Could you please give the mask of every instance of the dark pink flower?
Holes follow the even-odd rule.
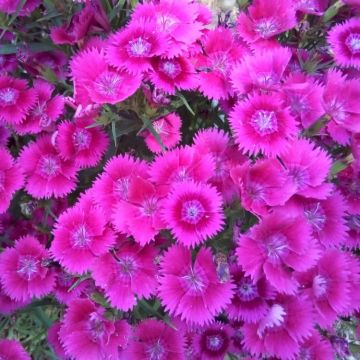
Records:
[[[63,197],[76,188],[76,175],[78,168],[73,160],[63,160],[56,149],[53,145],[50,135],[45,135],[23,148],[18,161],[25,174],[26,180],[25,188],[29,194],[36,198],[48,198],[52,196],[56,198]]]
[[[91,201],[86,198],[84,200],[60,215],[53,231],[54,237],[51,246],[51,251],[54,258],[67,270],[73,273],[84,273],[90,268],[96,257],[105,254],[115,243],[116,239],[114,233],[107,225],[108,220],[100,207],[94,205]]]
[[[89,126],[94,124],[94,119],[91,117],[83,117],[81,118],[76,118],[73,122],[68,121],[62,122],[58,127],[58,132],[56,136],[56,144],[60,155],[63,159],[68,160],[75,158],[75,163],[80,167],[89,167],[96,166],[101,159],[109,144],[108,137],[102,128],[98,126],[89,128]]]
[[[5,75],[0,75],[0,120],[9,124],[17,124],[21,123],[34,105],[36,100],[36,93],[33,89],[29,89],[25,80],[15,78]]]
[[[8,296],[2,288],[1,282],[0,284],[0,314],[7,315],[11,314],[13,312],[26,306],[30,303],[31,300],[29,299],[25,301],[19,300],[15,300]]]
[[[59,336],[60,326],[61,328],[61,324],[58,320],[57,322],[54,322],[48,330],[48,334],[47,338],[49,343],[55,354],[60,360],[68,360],[69,358],[66,354],[62,344],[61,344]]]
[[[285,107],[280,97],[276,95],[261,95],[257,94],[244,101],[239,101],[230,114],[230,123],[235,136],[235,140],[241,150],[252,154],[256,154],[260,151],[268,156],[275,156],[284,152],[288,147],[298,132],[296,121],[291,115],[289,109]]]
[[[120,245],[118,250],[111,253],[107,253],[99,257],[92,266],[92,276],[98,286],[102,288],[111,305],[122,311],[130,311],[136,304],[136,298],[148,298],[155,293],[157,287],[155,259],[157,252],[154,247],[148,245],[141,248],[138,244],[125,243]]]
[[[355,169],[353,166],[348,166],[345,170],[341,171],[338,175],[338,188],[341,192],[345,198],[347,205],[347,213],[356,215],[360,213],[360,170]]]
[[[161,264],[161,275],[159,279],[160,284],[158,295],[166,309],[171,315],[179,316],[189,324],[202,325],[210,323],[217,314],[229,304],[233,294],[234,285],[230,282],[221,282],[217,275],[215,265],[213,261],[211,251],[203,246],[196,256],[196,260],[192,262],[191,251],[180,245],[173,245],[166,253],[163,258]]]
[[[119,71],[109,66],[106,61],[104,49],[91,48],[80,52],[74,56],[70,64],[71,71],[74,82],[75,92],[75,98],[77,102],[83,105],[87,105],[92,103],[101,104],[108,103],[115,104],[125,99],[130,96],[139,88],[142,78],[138,75],[131,75],[124,71]]]
[[[35,10],[40,4],[42,0],[25,0],[23,5],[21,6],[19,11],[17,14],[18,16],[22,16],[26,17],[30,16],[31,12]],[[13,14],[15,13],[22,2],[21,0],[1,0],[0,3],[0,12],[3,12],[7,14]]]
[[[336,63],[342,66],[352,66],[360,68],[360,20],[355,17],[350,19],[343,23],[335,25],[328,33],[328,41],[333,50],[334,56]]]
[[[176,113],[171,113],[167,115],[156,120],[152,124],[155,130],[158,134],[164,146],[168,149],[172,148],[180,142],[181,138],[181,133],[180,129],[182,124],[181,119]],[[145,137],[145,142],[148,147],[152,152],[159,153],[163,151],[158,141],[150,131],[147,131]]]
[[[21,343],[16,340],[14,340],[0,339],[0,358],[3,359],[8,360],[6,359],[13,360],[31,360],[30,356],[25,350],[21,344]]]
[[[119,320],[113,321],[106,318],[104,313],[105,309],[96,305],[88,299],[75,299],[69,306],[64,316],[59,333],[60,340],[65,350],[66,355],[77,360],[88,360],[117,359],[121,349],[125,348],[128,342],[130,327],[125,320]]]
[[[222,208],[222,200],[216,189],[206,184],[197,183],[190,181],[183,181],[180,187],[174,186],[163,204],[163,208],[162,215],[164,222],[170,230],[173,235],[179,243],[188,247],[193,247],[203,242],[219,233],[222,229],[224,224],[224,216]]]
[[[243,268],[246,275],[250,276],[253,280],[257,281],[264,275],[271,285],[280,292],[287,294],[295,294],[298,288],[298,282],[294,276],[295,272],[302,272],[307,270],[314,266],[319,256],[319,249],[311,234],[311,229],[305,219],[286,212],[286,206],[284,212],[275,211],[269,215],[263,217],[260,223],[250,228],[249,232],[239,236],[237,252],[238,262]]]
[[[169,360],[185,360],[185,340],[182,331],[173,329],[163,322],[153,319],[146,319],[136,326],[128,347],[121,355],[122,355],[121,359],[146,360],[164,359]]]
[[[323,15],[329,4],[329,0],[293,0],[294,2],[295,9],[300,12],[307,14],[313,14],[319,16]]]
[[[156,31],[156,23],[153,21],[140,21],[138,22],[132,22],[124,29],[122,29],[115,33],[109,40],[109,45],[107,46],[106,55],[109,64],[120,70],[125,70],[133,74],[141,73],[151,69],[151,64],[150,59],[155,56],[164,55],[167,49],[167,38],[160,32]]]
[[[55,274],[48,266],[50,255],[43,245],[35,237],[28,235],[16,241],[14,247],[7,248],[0,254],[0,279],[4,292],[13,299],[19,301],[26,302],[34,297],[39,298],[44,296],[51,292],[55,284]]]
[[[295,360],[303,360],[307,359],[316,360],[328,360],[334,358],[334,352],[332,348],[331,343],[326,339],[319,335],[319,333],[314,329],[311,336],[302,343],[300,347],[300,351]]]

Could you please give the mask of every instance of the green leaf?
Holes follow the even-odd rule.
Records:
[[[91,277],[90,274],[86,274],[78,278],[75,282],[67,291],[68,293],[70,292],[78,286],[79,286],[79,284],[88,279]]]
[[[192,115],[195,116],[195,112],[193,110],[190,106],[187,100],[183,95],[179,93],[178,95],[177,93],[177,95],[182,101],[185,106]]]
[[[117,147],[117,140],[116,129],[116,125],[114,121],[111,123],[112,135],[115,147]]]
[[[36,53],[37,52],[43,52],[56,50],[57,48],[54,44],[48,43],[29,43],[28,45],[31,51]],[[0,55],[14,54],[17,53],[18,49],[22,48],[24,46],[21,44],[2,44],[4,45],[0,45]]]
[[[338,0],[331,6],[327,9],[323,17],[323,21],[326,22],[330,21],[333,18],[337,15],[339,10],[345,4],[340,0]]]
[[[111,307],[110,305],[103,295],[97,292],[96,292],[91,295],[91,299],[102,306],[106,308],[110,308]]]

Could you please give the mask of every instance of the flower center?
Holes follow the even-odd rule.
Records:
[[[119,196],[120,199],[127,199],[128,197],[129,188],[130,182],[130,178],[128,177],[124,177],[117,179],[114,186],[115,187],[114,189],[115,193]]]
[[[294,165],[288,167],[288,176],[292,178],[293,182],[297,185],[298,189],[298,190],[302,190],[308,183],[309,181],[309,177],[308,173],[304,169],[299,166]]]
[[[328,282],[326,278],[321,275],[316,275],[313,280],[313,284],[312,286],[314,294],[317,298],[323,297],[326,293],[328,288]]]
[[[153,123],[153,126],[156,132],[160,135],[169,135],[169,133],[166,128],[165,126],[166,126],[165,120],[158,120]]]
[[[288,250],[287,241],[287,237],[279,232],[268,237],[265,241],[265,250],[270,261],[274,263],[275,263],[279,262],[282,256],[286,254]]]
[[[164,32],[170,31],[171,27],[172,27],[179,22],[177,18],[169,14],[159,14],[156,19],[157,23],[161,29],[161,30],[166,31]]]
[[[97,77],[97,78],[94,83],[95,89],[101,94],[107,96],[114,96],[117,92],[119,88],[122,84],[122,80],[120,76],[117,74],[113,72],[106,71]]]
[[[60,172],[60,163],[58,159],[54,156],[50,155],[47,155],[42,157],[39,163],[39,170],[41,174],[45,177],[51,178],[57,176]]]
[[[215,352],[219,351],[222,347],[224,343],[224,341],[223,337],[217,334],[218,335],[207,335],[206,337],[206,341],[205,341],[207,349],[211,351]]]
[[[76,129],[74,133],[73,134],[72,138],[74,145],[77,149],[79,151],[89,149],[91,140],[91,133],[85,129]]]
[[[190,224],[195,225],[203,218],[205,214],[205,210],[202,204],[197,200],[191,200],[183,203],[181,212],[181,216],[182,220]]]
[[[250,278],[246,277],[242,279],[241,280],[238,287],[238,291],[237,293],[240,299],[247,302],[252,300],[258,297],[259,296],[258,292],[257,285],[252,282]]]
[[[20,257],[18,265],[17,272],[22,278],[28,281],[32,280],[36,275],[37,271],[38,273],[39,267],[38,269],[39,261],[31,255],[28,255]]]
[[[352,54],[356,54],[360,53],[360,34],[354,33],[356,34],[351,34],[347,37],[345,42]]]
[[[336,99],[334,99],[329,103],[327,111],[332,118],[337,122],[343,122],[346,118],[347,117],[344,106],[342,102]]]
[[[319,231],[320,231],[324,228],[326,221],[326,216],[324,211],[321,205],[320,206],[320,202],[316,202],[316,203],[306,205],[304,211],[304,213],[308,221],[312,226],[314,230]]]
[[[263,38],[267,38],[271,37],[277,33],[278,29],[278,27],[276,21],[272,18],[266,18],[268,19],[263,19],[256,23],[255,26],[255,30],[259,35],[259,36]]]
[[[257,74],[257,78],[258,84],[259,84],[263,86],[270,86],[275,84],[279,81],[274,73],[270,72],[263,72]]]
[[[250,120],[250,123],[257,133],[261,136],[272,134],[278,130],[278,125],[276,115],[274,111],[261,110],[257,110],[253,115]]]
[[[149,360],[165,360],[166,356],[166,350],[159,338],[156,342],[150,345],[149,344],[145,346],[145,354],[147,355],[146,359]]]
[[[217,52],[217,53],[212,54],[210,59],[211,61],[211,68],[215,71],[217,71],[225,75],[228,73],[228,66],[229,60],[225,53],[221,52]]]
[[[77,248],[84,248],[88,247],[91,241],[91,237],[88,233],[85,226],[83,225],[81,225],[73,232],[72,237],[72,242],[74,247]]]
[[[159,70],[169,77],[173,79],[175,79],[181,72],[181,67],[178,61],[174,60],[163,60],[165,61],[161,61],[159,66]]]
[[[127,50],[129,55],[133,57],[144,57],[148,55],[149,55],[152,46],[151,45],[148,41],[141,37],[137,37],[139,38],[132,40],[128,43]]]
[[[19,91],[15,89],[8,87],[9,88],[0,89],[0,103],[5,106],[12,105],[14,105],[16,102],[19,96]]]
[[[131,277],[135,272],[137,268],[136,262],[135,261],[133,257],[127,255],[121,258],[119,258],[118,263],[120,267],[120,271],[122,275],[123,274],[129,277]]]
[[[146,216],[151,216],[156,212],[157,208],[157,199],[155,198],[149,198],[142,202],[142,213]]]
[[[102,341],[106,340],[106,337],[108,337],[106,324],[102,315],[95,311],[89,315],[89,319],[87,325],[87,327],[89,331],[91,337],[94,342]]]
[[[205,274],[200,274],[200,271],[195,272],[193,268],[190,268],[190,271],[185,275],[180,278],[185,282],[183,283],[185,290],[189,291],[196,294],[201,292],[205,289],[206,285],[205,280]]]
[[[247,193],[250,199],[255,200],[261,200],[264,198],[265,192],[264,187],[262,184],[255,182],[250,182],[247,188]]]

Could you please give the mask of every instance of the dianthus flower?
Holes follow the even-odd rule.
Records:
[[[7,14],[11,14],[17,13],[17,17],[18,16],[30,16],[31,12],[35,10],[41,3],[41,0],[25,0],[23,5],[22,6],[19,5],[23,2],[20,0],[1,0],[0,5],[0,12],[6,13]],[[20,9],[18,13],[17,12],[18,7],[20,6]]]
[[[230,123],[234,133],[235,141],[239,146],[242,151],[252,154],[256,154],[260,151],[268,156],[274,156],[278,155],[286,150],[294,138],[298,131],[296,121],[291,115],[289,109],[285,107],[280,97],[276,95],[261,95],[257,94],[244,101],[239,101],[230,114]]]
[[[319,334],[315,329],[312,333],[311,337],[308,338],[301,344],[299,353],[296,358],[296,360],[314,359],[315,360],[328,360],[334,358],[334,352],[332,348],[331,343],[326,339],[319,335]]]
[[[125,320],[121,320],[111,321],[104,316],[105,309],[96,305],[88,299],[75,299],[69,306],[64,316],[62,324],[59,333],[60,340],[64,347],[66,355],[77,360],[90,360],[117,359],[119,354],[119,350],[125,348],[128,342],[130,327]]]
[[[180,187],[174,186],[171,191],[170,194],[164,202],[162,216],[165,223],[178,242],[188,247],[193,247],[218,234],[223,228],[224,215],[222,209],[222,200],[215,188],[206,184],[196,183],[189,181],[183,181]]]
[[[26,302],[34,297],[39,298],[44,296],[51,292],[55,284],[55,274],[48,266],[50,259],[50,255],[43,245],[35,237],[28,235],[16,241],[14,247],[7,248],[0,254],[0,279],[4,292],[13,299],[19,301]]]
[[[327,8],[329,4],[329,0],[292,0],[294,1],[294,5],[296,10],[306,14],[311,14],[319,16],[322,16]]]
[[[48,198],[52,196],[56,198],[63,197],[76,188],[76,175],[78,168],[73,160],[63,160],[60,156],[57,150],[52,143],[51,135],[44,135],[22,149],[18,162],[24,173],[26,182],[25,188],[29,194],[36,198]]]
[[[338,174],[338,187],[341,192],[345,198],[347,205],[347,213],[356,215],[360,213],[360,170],[355,169],[353,166],[348,166],[347,168]]]
[[[162,260],[159,281],[160,283],[158,296],[165,307],[172,315],[179,316],[189,324],[203,325],[211,322],[215,316],[223,310],[229,304],[232,297],[234,287],[231,282],[221,282],[217,275],[215,265],[213,261],[211,251],[203,247],[199,251],[193,263],[190,250],[180,245],[173,245],[165,254]]]
[[[111,305],[122,311],[127,311],[132,309],[136,303],[136,297],[141,298],[148,298],[155,293],[157,287],[155,259],[157,253],[154,247],[148,245],[141,248],[138,244],[125,243],[119,246],[119,249],[111,254],[107,253],[99,257],[92,266],[92,276],[98,286],[102,288]]]
[[[25,80],[15,78],[5,75],[0,75],[0,120],[9,124],[18,124],[22,122],[35,104],[36,100],[36,93],[33,89],[29,89]]]
[[[48,332],[47,339],[56,356],[61,360],[68,360],[69,358],[66,354],[62,344],[61,344],[59,336],[60,326],[61,328],[61,323],[58,321],[52,324],[48,330]]]
[[[15,300],[8,296],[2,288],[1,281],[0,284],[0,314],[7,315],[8,315],[15,311],[28,305],[31,301],[30,299],[29,299],[25,301],[19,300]]]
[[[21,344],[21,343],[15,340],[0,339],[0,358],[5,360],[9,359],[10,360],[14,359],[19,360],[31,360],[30,356],[25,350]]]

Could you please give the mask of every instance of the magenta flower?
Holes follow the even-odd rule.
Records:
[[[65,350],[66,355],[77,360],[87,360],[92,359],[96,360],[105,359],[117,359],[119,354],[119,350],[125,348],[128,342],[130,327],[125,320],[120,320],[112,321],[106,318],[104,313],[105,309],[96,305],[88,299],[76,299],[70,305],[65,313],[59,333],[60,340]]]
[[[255,89],[268,90],[278,90],[281,86],[281,81],[283,80],[285,71],[289,64],[292,55],[290,49],[280,47],[269,50],[261,51],[256,51],[254,55],[246,55],[238,65],[234,69],[231,75],[231,78],[234,89],[241,94],[246,94]]]
[[[94,201],[103,208],[107,217],[111,216],[114,207],[119,201],[128,199],[129,193],[129,186],[136,177],[147,178],[148,176],[148,167],[146,163],[134,158],[126,154],[125,155],[121,155],[111,158],[106,165],[104,171],[98,179],[94,183],[92,190],[94,197]]]
[[[51,292],[55,284],[55,274],[48,266],[50,256],[48,252],[42,244],[35,237],[28,235],[16,241],[14,247],[7,248],[0,254],[0,280],[4,291],[8,296],[17,301],[26,302],[34,297],[39,298],[44,296]]]
[[[193,247],[203,242],[219,233],[222,229],[224,224],[224,215],[222,209],[222,201],[221,197],[214,187],[205,184],[197,183],[190,181],[185,181],[181,183],[181,187],[174,186],[171,192],[164,202],[162,216],[164,221],[177,241],[181,244],[187,247]]]
[[[328,41],[333,51],[335,60],[337,64],[344,67],[351,66],[355,67],[360,68],[360,20],[355,17],[350,19],[343,23],[335,25],[328,33]]]
[[[51,84],[42,80],[36,80],[34,83],[34,87],[37,97],[37,101],[23,121],[19,124],[12,124],[18,134],[22,135],[30,133],[35,134],[45,131],[54,130],[56,121],[64,111],[64,99],[61,95],[51,96],[55,89],[54,85]]]
[[[243,12],[240,13],[237,20],[237,31],[241,38],[250,43],[257,42],[255,41],[271,38],[279,34],[296,26],[297,22],[295,14],[295,9],[293,4],[279,0],[275,0],[270,3],[268,0],[254,0],[252,4],[248,9],[248,16]]]
[[[305,297],[297,296],[279,296],[273,302],[266,316],[256,323],[244,323],[244,341],[245,349],[255,356],[273,356],[282,360],[287,360],[294,359],[300,353],[301,345],[305,339],[310,336],[313,325],[313,321],[311,304]]]
[[[2,160],[0,166],[0,213],[4,213],[8,208],[15,192],[20,189],[23,185],[24,179],[21,167],[16,163],[9,152],[6,148],[0,148],[0,156]]]
[[[181,133],[180,129],[182,124],[181,119],[176,113],[171,113],[167,115],[156,120],[152,124],[155,130],[159,135],[164,145],[167,149],[171,149],[179,143],[181,139]],[[147,131],[145,138],[145,142],[147,146],[151,151],[155,153],[159,153],[163,151],[159,143],[151,132]]]
[[[30,299],[29,299],[25,301],[19,300],[15,300],[8,296],[2,288],[1,281],[0,283],[0,314],[7,315],[9,315],[15,311],[24,307],[28,305],[31,301]]]
[[[136,326],[133,332],[133,336],[129,342],[129,347],[120,355],[122,355],[121,359],[146,360],[162,359],[171,360],[185,360],[184,352],[185,348],[185,341],[183,333],[179,330],[177,331],[171,328],[163,322],[153,319],[146,319]]]
[[[152,181],[164,188],[165,192],[169,191],[174,184],[186,181],[191,181],[205,183],[214,175],[214,163],[212,158],[210,155],[198,152],[194,147],[186,146],[184,147],[179,147],[165,153],[156,157],[150,168],[150,172]]]
[[[25,80],[15,78],[5,75],[0,75],[0,120],[9,124],[18,124],[22,122],[35,104],[36,100],[36,93],[33,89],[29,89]]]
[[[165,55],[167,48],[167,38],[160,32],[156,32],[156,23],[152,21],[143,21],[139,22],[132,22],[124,29],[122,29],[114,34],[110,39],[106,52],[106,57],[110,65],[111,65],[120,70],[125,70],[133,74],[138,74],[147,71],[151,69],[151,64],[150,59],[156,56]]]
[[[283,212],[275,211],[269,215],[263,217],[260,223],[250,228],[249,232],[240,236],[236,253],[238,258],[238,262],[243,268],[246,275],[251,277],[255,281],[260,279],[264,274],[267,281],[277,290],[282,293],[289,294],[295,294],[298,287],[298,283],[294,276],[294,272],[302,272],[307,270],[314,266],[319,256],[319,249],[311,234],[311,229],[306,220],[287,212],[285,207]]]
[[[70,64],[71,71],[74,82],[75,92],[75,97],[78,103],[85,105],[93,103],[100,104],[108,103],[115,104],[129,97],[139,88],[141,81],[141,77],[137,75],[131,75],[124,71],[118,71],[110,67],[106,61],[104,49],[91,48],[80,52],[74,56]]]
[[[25,188],[29,194],[36,198],[63,197],[76,188],[76,174],[78,169],[73,160],[63,160],[52,143],[50,134],[41,137],[37,138],[36,142],[32,142],[23,149],[18,160],[20,166],[23,170],[26,178]]]
[[[319,16],[322,16],[327,8],[329,4],[329,0],[294,0],[294,5],[297,11],[299,11],[306,14],[311,14]]]
[[[247,210],[255,214],[264,215],[268,213],[269,207],[283,205],[294,195],[296,188],[284,169],[278,161],[274,159],[258,160],[253,166],[248,162],[242,165],[236,166],[230,172],[232,178],[234,182],[239,188],[242,206]]]
[[[31,12],[35,10],[41,3],[41,1],[39,0],[25,0],[23,5],[19,9],[20,4],[22,4],[21,0],[1,0],[0,3],[0,12],[2,12],[8,14],[12,14],[16,13],[17,9],[19,8],[18,16],[30,16]]]
[[[107,253],[99,257],[92,266],[92,276],[98,286],[102,288],[111,305],[122,311],[127,311],[132,309],[136,304],[136,298],[148,298],[155,293],[157,287],[155,259],[157,252],[154,247],[150,246],[141,247],[137,244],[123,243],[118,250],[111,254]]]
[[[70,358],[68,357],[67,357],[64,349],[63,346],[60,341],[59,334],[61,324],[59,321],[55,322],[54,322],[48,330],[48,334],[47,339],[56,356],[61,360],[67,360]]]
[[[288,147],[298,132],[296,121],[291,115],[288,108],[284,107],[282,100],[276,95],[261,95],[255,94],[247,100],[238,102],[230,114],[230,123],[235,136],[235,140],[241,150],[252,154],[256,154],[260,151],[268,156],[275,156],[284,152]]]
[[[227,313],[230,319],[243,321],[252,323],[260,321],[267,313],[269,309],[269,301],[275,297],[275,291],[265,278],[261,278],[257,281],[253,280],[242,271],[241,267],[237,266],[231,266],[231,273],[233,281],[236,286],[235,293],[231,303],[227,309]]]
[[[312,333],[311,337],[307,338],[301,345],[299,354],[297,359],[306,359],[325,360],[334,359],[334,352],[332,348],[331,343],[326,339],[320,336],[318,332],[315,329]]]
[[[228,282],[221,282],[217,275],[211,252],[209,249],[202,247],[198,253],[193,263],[190,250],[180,245],[173,245],[166,253],[162,259],[159,282],[160,282],[159,291],[158,295],[166,309],[171,314],[175,316],[180,316],[187,324],[204,325],[211,322],[215,316],[225,308],[229,304],[232,297],[234,287],[232,283]]]
[[[109,140],[105,132],[101,127],[93,127],[89,128],[90,125],[94,124],[94,119],[91,117],[83,117],[81,118],[76,118],[73,122],[68,121],[62,122],[58,127],[58,132],[56,138],[56,143],[60,156],[65,160],[72,160],[75,156],[75,162],[78,167],[92,167],[98,164],[106,150],[109,144]]]
[[[31,360],[30,356],[25,350],[21,344],[21,343],[16,340],[14,340],[0,339],[0,356],[2,359],[27,360]]]
[[[57,223],[53,232],[54,236],[51,246],[51,252],[54,258],[68,271],[74,273],[83,273],[90,269],[96,257],[105,254],[115,243],[116,239],[114,233],[107,225],[108,220],[102,210],[97,206],[92,204],[91,201],[85,200],[64,212],[59,217]]]
[[[199,73],[199,88],[202,93],[209,98],[217,100],[224,98],[227,99],[233,92],[230,81],[230,75],[233,68],[248,51],[244,45],[235,41],[232,32],[228,29],[221,27],[208,31],[203,42],[204,53],[196,56],[196,69],[201,70]]]
[[[153,58],[152,63],[153,71],[149,75],[151,81],[157,88],[174,95],[176,90],[192,90],[197,87],[198,83],[194,67],[190,61],[184,56],[183,57],[165,58]]]
[[[355,215],[360,214],[360,170],[355,169],[353,166],[348,166],[347,168],[338,174],[338,187],[341,192],[345,198],[347,205],[347,210],[349,214],[353,214]]]
[[[162,199],[165,195],[157,189],[153,183],[146,179],[137,176],[133,178],[129,184],[128,191],[128,195],[126,199],[120,199],[114,207],[112,215],[112,222],[116,230],[129,236],[133,236],[138,243],[143,246],[153,240],[160,230],[166,227],[160,215],[162,207]]]

